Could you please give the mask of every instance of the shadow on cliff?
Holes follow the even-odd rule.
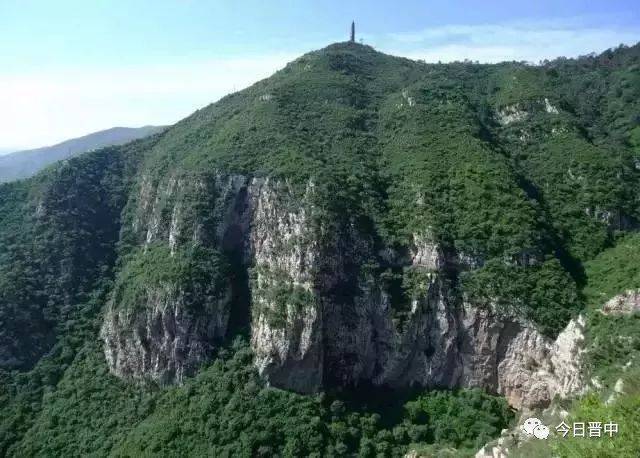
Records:
[[[232,296],[230,311],[229,322],[226,338],[231,341],[236,335],[240,334],[248,338],[250,335],[251,313],[250,307],[251,301],[251,295],[249,283],[249,275],[247,266],[244,260],[244,237],[242,229],[239,225],[234,225],[225,232],[222,242],[222,247],[230,267],[230,273]]]

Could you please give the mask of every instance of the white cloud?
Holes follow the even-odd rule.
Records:
[[[252,58],[235,58],[166,65],[85,70],[73,68],[43,72],[38,74],[0,75],[0,146],[4,149],[20,149],[47,145],[113,126],[131,126],[171,124],[228,93],[241,89],[271,74],[296,56],[282,54]]]
[[[561,56],[575,57],[593,52],[599,52],[622,43],[633,44],[640,40],[640,32],[634,29],[619,27],[597,27],[586,25],[578,18],[570,20],[558,20],[534,22],[521,22],[506,24],[462,25],[448,25],[424,30],[418,32],[389,34],[383,47],[393,53],[416,59],[423,59],[429,62],[448,62],[467,59],[491,63],[511,60],[536,62]]]

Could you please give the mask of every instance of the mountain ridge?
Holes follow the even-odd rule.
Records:
[[[121,127],[115,127],[95,132],[49,146],[26,150],[16,151],[8,151],[0,157],[0,182],[26,178],[36,173],[43,168],[57,161],[69,158],[88,151],[108,146],[119,145],[133,140],[160,132],[167,127],[161,126],[152,126],[148,125],[137,128]]]
[[[98,453],[130,456],[151,453],[271,455],[403,455],[411,443],[456,447],[468,455],[502,430],[513,417],[503,400],[492,396],[508,395],[513,406],[547,406],[566,380],[555,379],[557,336],[579,313],[589,313],[583,297],[588,278],[584,265],[616,245],[619,233],[635,232],[638,218],[637,118],[638,45],[595,57],[534,67],[522,65],[424,64],[387,56],[360,45],[343,43],[304,55],[271,77],[200,110],[159,135],[89,153],[52,167],[33,178],[0,186],[0,342],[5,409],[0,429],[1,451],[14,456]],[[567,360],[582,370],[582,357],[571,346],[592,332],[575,325],[559,374],[574,377]],[[363,391],[358,405],[349,390]],[[530,391],[523,381],[537,381]]]

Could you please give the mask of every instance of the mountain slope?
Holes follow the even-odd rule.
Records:
[[[70,158],[84,152],[114,145],[119,145],[160,132],[166,127],[148,126],[137,128],[117,127],[97,132],[63,142],[52,146],[10,153],[0,157],[0,183],[28,177],[33,175],[47,166],[57,161]]]
[[[49,168],[33,178],[0,186],[0,364],[3,370],[1,451],[12,456],[88,454],[135,456],[165,452],[211,455],[401,455],[413,443],[472,450],[496,435],[513,418],[501,395],[514,407],[545,407],[554,396],[571,396],[584,387],[577,347],[588,332],[575,317],[585,307],[586,263],[615,243],[618,234],[635,230],[639,216],[637,155],[639,46],[582,59],[532,67],[516,63],[431,65],[388,56],[356,43],[339,43],[299,58],[273,76],[202,109],[157,136],[89,153]],[[580,96],[586,87],[593,93],[587,103]]]

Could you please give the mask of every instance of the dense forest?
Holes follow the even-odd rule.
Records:
[[[0,456],[401,456],[412,449],[426,456],[469,456],[515,422],[517,414],[500,395],[477,388],[399,387],[328,383],[317,393],[303,394],[277,388],[260,377],[253,364],[250,301],[245,284],[253,285],[259,269],[243,272],[235,245],[213,242],[226,216],[215,211],[226,196],[213,186],[221,173],[285,182],[294,199],[306,199],[312,183],[311,207],[323,234],[354,232],[366,236],[370,249],[346,253],[358,261],[353,278],[380,278],[397,328],[402,329],[432,273],[387,258],[381,252],[408,253],[415,233],[427,233],[448,260],[441,275],[451,296],[533,324],[545,337],[554,338],[579,313],[587,318],[585,379],[597,377],[602,390],[564,403],[571,415],[614,416],[629,428],[610,444],[589,448],[586,443],[554,441],[544,444],[560,456],[626,456],[638,453],[640,390],[636,378],[640,348],[639,315],[603,315],[599,309],[611,297],[640,286],[638,225],[640,221],[640,45],[573,59],[562,58],[536,65],[514,62],[489,65],[468,63],[430,64],[389,56],[357,43],[339,43],[300,57],[269,78],[199,110],[162,133],[121,146],[107,147],[51,166],[33,177],[0,186]],[[181,285],[185,309],[194,316],[213,313],[229,282],[232,286],[229,324],[203,362],[177,384],[116,378],[105,361],[101,330],[107,307],[127,315],[144,308],[149,286]],[[147,217],[146,186],[171,188],[173,182],[186,183],[181,190],[154,197],[159,214],[153,230],[170,233],[169,243],[156,240],[141,223]],[[264,295],[272,302],[311,308],[314,299],[303,290],[276,282]],[[347,309],[355,304],[352,277],[332,293]],[[184,230],[172,239],[175,215],[170,214],[177,201],[184,202],[180,224],[199,232],[197,238]],[[609,404],[603,400],[621,376],[627,380],[625,394]],[[287,321],[275,312],[268,320],[276,330]],[[334,243],[328,234],[318,242],[323,248]]]

